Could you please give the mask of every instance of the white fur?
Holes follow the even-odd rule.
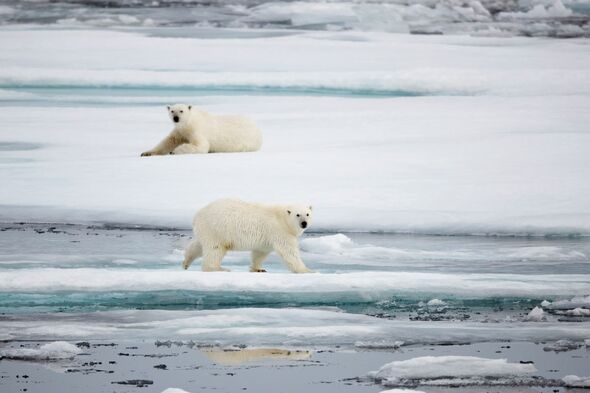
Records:
[[[241,152],[256,151],[260,149],[262,142],[262,136],[260,131],[252,120],[246,117],[237,115],[217,116],[201,111],[190,105],[182,104],[176,104],[168,108],[169,115],[175,126],[168,136],[152,149],[141,154],[143,156],[174,154],[180,154],[226,152]]]
[[[197,212],[193,221],[193,227],[195,238],[186,248],[183,266],[185,270],[189,267],[194,259],[203,256],[202,271],[222,271],[221,262],[226,252],[231,250],[252,251],[252,261],[250,272],[263,272],[262,263],[271,251],[277,252],[291,272],[300,273],[311,272],[300,259],[298,238],[311,223],[312,216],[311,206],[287,205],[267,205],[250,203],[234,199],[221,199],[210,204]]]

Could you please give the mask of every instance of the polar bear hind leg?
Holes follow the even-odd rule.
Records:
[[[201,243],[195,239],[186,247],[185,252],[185,257],[182,265],[185,270],[189,268],[193,261],[203,255],[203,251]]]
[[[172,153],[173,154],[177,155],[178,154],[203,154],[208,153],[209,150],[209,146],[207,145],[202,144],[198,145],[188,143],[184,143],[174,149]]]
[[[224,247],[220,246],[216,246],[214,247],[204,247],[203,254],[202,270],[206,272],[221,271],[229,271],[229,269],[221,268],[221,262],[227,251]]]
[[[252,263],[250,268],[250,272],[266,272],[266,270],[262,268],[262,263],[266,258],[269,254],[270,252],[265,251],[253,250],[251,255],[252,259]]]

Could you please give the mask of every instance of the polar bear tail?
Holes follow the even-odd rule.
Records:
[[[202,256],[203,252],[202,245],[196,238],[186,247],[185,252],[185,257],[182,265],[185,270],[188,269],[194,260]]]

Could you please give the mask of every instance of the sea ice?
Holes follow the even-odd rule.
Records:
[[[468,378],[479,377],[494,378],[514,376],[519,376],[537,371],[535,367],[531,364],[508,363],[507,359],[491,359],[468,356],[428,356],[393,362],[383,366],[377,371],[369,373],[369,376],[385,385],[396,386],[406,380],[450,378]]]
[[[534,309],[530,311],[528,315],[525,318],[526,321],[532,321],[536,322],[545,321],[547,320],[547,316],[542,308],[538,307],[535,307]]]
[[[73,358],[78,354],[82,352],[79,348],[72,344],[62,341],[58,341],[46,344],[45,344],[37,348],[16,348],[0,349],[0,358],[5,357],[3,358],[22,360],[56,360]]]
[[[161,392],[162,393],[190,393],[186,391],[178,388],[168,388]]]
[[[542,349],[545,351],[549,351],[560,352],[573,350],[579,348],[580,346],[578,343],[568,339],[563,339],[555,342],[551,344],[547,345]]]
[[[589,388],[590,386],[590,377],[581,377],[574,375],[567,375],[562,379],[566,386],[569,387],[574,387]]]
[[[424,393],[426,392],[416,390],[408,389],[391,389],[389,390],[382,391],[379,393]]]
[[[571,316],[583,316],[585,317],[590,316],[590,309],[586,308],[581,308],[579,307],[572,310],[568,310],[566,311],[566,315]]]
[[[394,295],[410,295],[436,294],[442,297],[454,297],[476,299],[496,296],[515,297],[560,296],[587,293],[590,282],[590,277],[576,274],[469,274],[453,273],[396,272],[367,271],[363,272],[324,273],[300,275],[288,273],[253,274],[242,271],[218,273],[206,273],[199,271],[148,269],[134,269],[132,274],[125,274],[116,268],[76,268],[68,269],[46,268],[0,269],[0,292],[31,293],[45,293],[69,291],[86,292],[188,290],[204,293],[234,293],[244,291],[262,295],[266,293],[287,293],[320,302],[335,300],[334,296],[341,300],[372,301],[387,299]]]

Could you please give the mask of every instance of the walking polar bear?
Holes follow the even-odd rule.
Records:
[[[262,143],[262,136],[260,131],[252,120],[246,117],[234,115],[226,116],[217,116],[198,110],[190,105],[182,104],[167,106],[169,115],[175,126],[168,136],[152,149],[142,153],[141,156],[176,154],[227,152],[246,152],[259,150]]]
[[[263,260],[273,251],[277,252],[291,272],[300,273],[311,272],[300,259],[298,237],[311,225],[312,215],[312,207],[295,205],[265,205],[246,202],[234,199],[222,199],[213,202],[196,213],[193,223],[193,229],[195,238],[186,248],[183,266],[186,270],[195,259],[203,256],[202,271],[229,271],[221,267],[221,262],[226,252],[231,250],[252,251],[250,272],[266,272],[262,267]]]

